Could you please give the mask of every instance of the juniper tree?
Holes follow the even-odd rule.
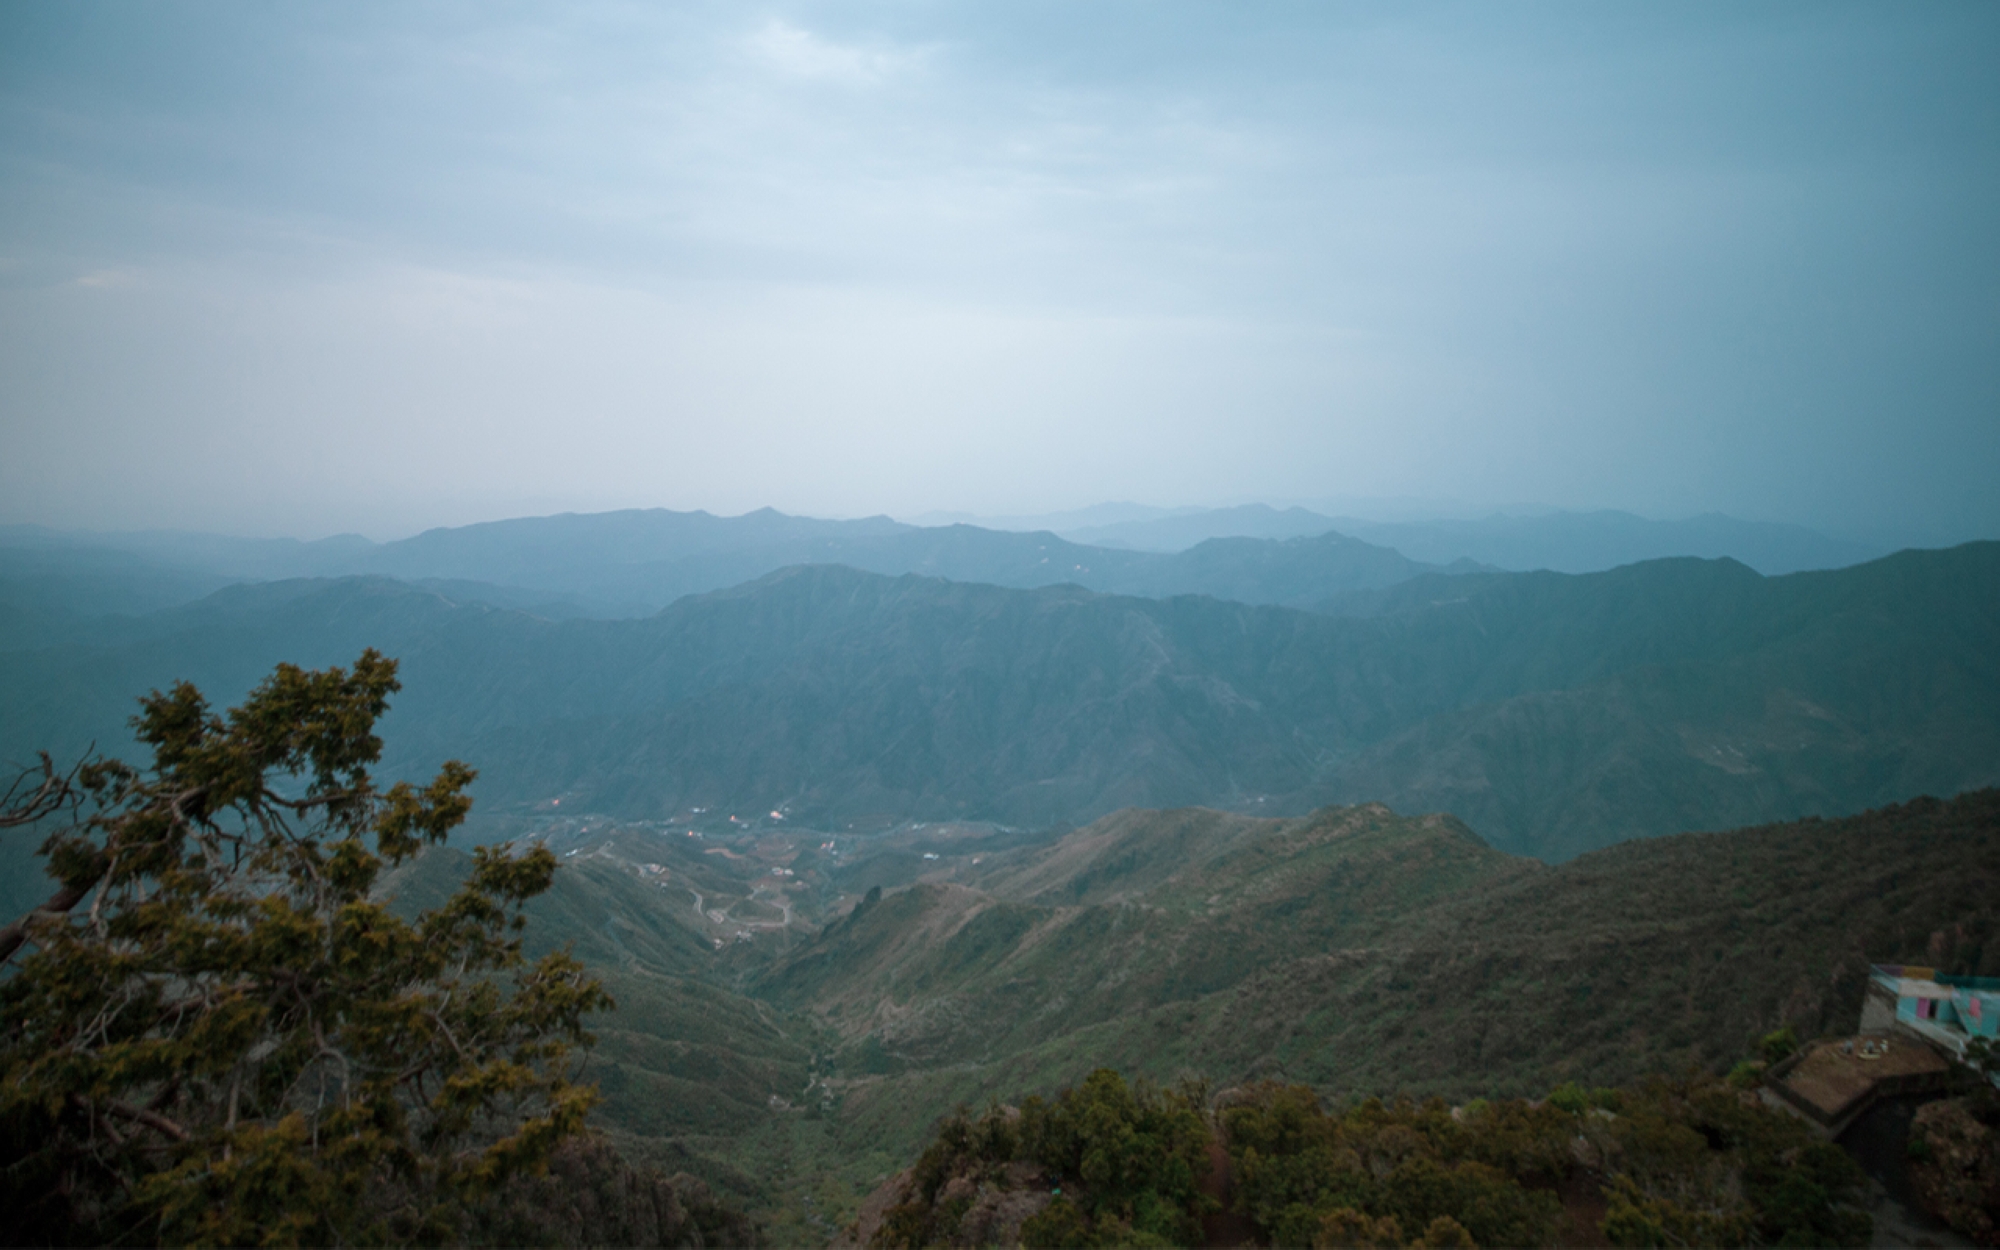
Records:
[[[452,1238],[463,1213],[510,1177],[542,1167],[558,1143],[580,1131],[597,1091],[573,1080],[584,1015],[610,1004],[604,989],[564,952],[529,963],[521,951],[522,903],[548,888],[557,862],[547,849],[479,848],[463,886],[439,908],[406,919],[375,894],[381,874],[442,839],[467,816],[472,769],[449,761],[428,785],[378,787],[368,771],[382,751],[373,726],[398,687],[395,662],[368,650],[348,671],[280,666],[238,707],[218,716],[191,684],[146,696],[132,724],[153,757],[147,769],[94,757],[64,775],[46,757],[9,795],[0,823],[57,825],[41,847],[57,889],[47,905],[0,933],[0,1070],[0,1205],[14,1214],[8,1240],[197,1241],[215,1244],[437,1241]]]

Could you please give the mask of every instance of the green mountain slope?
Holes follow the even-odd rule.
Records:
[[[1182,1061],[1206,1070],[1266,1072],[1345,1089],[1405,1089],[1464,1097],[1480,1089],[1529,1095],[1571,1076],[1620,1081],[1661,1065],[1721,1066],[1783,1022],[1807,1036],[1850,1029],[1857,1017],[1870,960],[1921,959],[1975,974],[2000,973],[2000,792],[1985,791],[1948,803],[1925,800],[1842,821],[1819,821],[1629,843],[1550,869],[1488,882],[1400,926],[1400,939],[1368,951],[1316,952],[1263,969],[1226,998],[1206,1002],[1180,1040]],[[1140,1059],[1158,1049],[1144,1024],[1092,1038],[1093,1045]]]
[[[734,991],[729,953],[717,950],[716,926],[687,902],[691,888],[704,885],[703,901],[723,908],[749,890],[742,873],[717,869],[677,839],[630,834],[592,841],[565,860],[550,890],[527,907],[529,955],[566,947],[603,980],[618,1006],[590,1022],[598,1042],[588,1071],[607,1099],[595,1119],[631,1157],[700,1172],[741,1202],[760,1206],[774,1201],[769,1175],[760,1175],[759,1136],[787,1128],[785,1109],[809,1088],[819,1026]],[[469,854],[439,847],[386,877],[378,891],[411,910],[437,906],[453,891],[471,865]]]
[[[1570,1077],[1604,1085],[1690,1064],[1716,1071],[1782,1023],[1808,1036],[1853,1026],[1869,961],[1923,960],[1954,971],[2000,974],[2000,790],[1924,800],[1857,816],[1631,842],[1553,867],[1490,849],[1451,816],[1405,817],[1374,803],[1279,820],[1200,810],[1117,812],[1084,828],[1042,838],[979,825],[914,826],[868,835],[770,826],[711,835],[545,811],[519,828],[546,839],[566,866],[529,912],[532,943],[571,947],[606,981],[620,1005],[592,1025],[601,1040],[592,1067],[608,1099],[598,1117],[629,1157],[700,1172],[797,1241],[825,1236],[958,1102],[1055,1090],[1106,1064],[1165,1081],[1193,1073],[1221,1086],[1265,1078],[1304,1082],[1338,1101],[1392,1089],[1449,1098],[1540,1093]],[[440,848],[385,879],[381,889],[409,907],[434,904],[465,869],[465,855]]]
[[[2000,790],[1945,801],[1922,800],[1841,821],[1814,821],[1629,843],[1552,868],[1486,851],[1446,818],[1403,819],[1379,807],[1331,810],[1300,821],[1255,822],[1200,812],[1122,813],[1050,844],[996,857],[939,855],[928,880],[860,907],[754,980],[751,992],[810,1013],[840,1039],[824,1070],[836,1106],[834,1135],[859,1157],[908,1157],[933,1120],[956,1102],[1052,1091],[1103,1065],[1164,1081],[1194,1073],[1219,1086],[1266,1078],[1308,1083],[1337,1100],[1394,1091],[1451,1098],[1541,1094],[1566,1079],[1618,1084],[1652,1071],[1723,1070],[1781,1024],[1809,1037],[1854,1027],[1870,961],[1922,958],[1959,972],[2000,972]],[[1128,861],[1120,845],[1152,831],[1171,860],[1101,876]],[[1036,898],[1095,898],[1076,907],[1024,901],[968,886],[980,880]]]
[[[1202,811],[1126,811],[1052,839],[1019,839],[958,825],[867,836],[750,832],[710,839],[600,825],[551,835],[570,867],[532,915],[537,940],[569,943],[606,977],[621,1006],[597,1025],[605,1123],[632,1156],[698,1169],[802,1239],[824,1235],[958,1103],[1056,1090],[1105,1065],[1164,1081],[1195,1074],[1220,1087],[1266,1078],[1306,1083],[1337,1102],[1392,1090],[1449,1097],[1538,1096],[1565,1079],[1615,1085],[1652,1071],[1723,1070],[1782,1024],[1807,1037],[1854,1027],[1870,961],[1924,960],[1955,971],[2000,974],[2000,790],[1922,800],[1857,816],[1632,842],[1552,867],[1488,849],[1449,816],[1407,818],[1374,804],[1281,821]],[[710,902],[792,894],[789,922],[746,932],[682,901],[695,888]],[[423,873],[450,878],[452,854],[434,853],[387,887],[414,901]],[[904,874],[913,859],[919,875],[909,885],[871,892],[871,876]]]
[[[981,819],[1044,826],[1133,806],[1205,805],[1293,814],[1322,803],[1381,799],[1402,810],[1452,810],[1498,848],[1556,859],[1626,838],[1803,814],[1853,811],[1915,792],[1951,793],[2000,780],[2000,544],[1951,550],[1906,553],[1854,569],[1765,579],[1732,562],[1666,561],[1587,576],[1482,574],[1412,582],[1370,619],[1342,619],[1198,597],[1123,599],[1062,586],[1023,591],[810,565],[678,604],[646,621],[548,621],[374,579],[238,587],[171,614],[155,638],[0,654],[0,750],[18,759],[44,744],[65,755],[118,740],[132,693],[185,676],[227,701],[279,660],[340,664],[370,645],[400,657],[407,688],[384,724],[395,770],[425,772],[450,753],[481,766],[484,811],[557,799],[626,819],[763,814],[775,809],[827,829],[886,827],[907,819]]]
[[[818,1013],[850,1041],[852,1062],[883,1070],[992,1058],[1165,1002],[1193,998],[1225,988],[1301,948],[1338,949],[1375,943],[1435,900],[1488,878],[1522,871],[1520,862],[1490,850],[1449,817],[1406,822],[1381,806],[1326,810],[1298,821],[1249,821],[1203,813],[1123,813],[1047,847],[999,856],[964,870],[972,881],[1050,880],[1024,900],[937,878],[857,908],[751,986],[761,997]]]

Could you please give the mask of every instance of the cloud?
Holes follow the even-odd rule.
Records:
[[[785,78],[857,88],[873,87],[883,83],[921,62],[926,54],[924,50],[908,50],[837,43],[784,20],[774,17],[745,39],[745,46],[756,61]]]
[[[1120,494],[1168,504],[1348,491],[1861,521],[1927,514],[2000,524],[1991,415],[2000,399],[1998,111],[1992,108],[2000,8],[1649,10],[1308,6],[1250,11],[1197,4],[870,5],[789,0],[771,20],[726,3],[549,7],[116,5],[75,5],[0,10],[0,400],[17,452],[0,471],[0,518],[78,520],[114,508],[132,525],[197,521],[156,468],[176,455],[235,457],[235,479],[277,485],[209,495],[289,526],[308,498],[331,529],[476,519],[515,500],[837,511],[1057,508]],[[361,425],[397,455],[343,455]],[[450,481],[454,512],[419,516]]]
[[[103,269],[89,272],[74,279],[76,285],[91,288],[105,288],[132,286],[137,280],[137,275],[129,270],[113,269]]]

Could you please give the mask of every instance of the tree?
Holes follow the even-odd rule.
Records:
[[[510,1177],[539,1170],[563,1140],[579,1133],[598,1092],[573,1080],[586,1014],[612,1005],[603,988],[564,952],[530,964],[521,952],[522,904],[549,887],[557,862],[547,849],[479,848],[464,886],[439,909],[404,919],[373,891],[381,874],[443,839],[468,814],[473,770],[453,760],[423,789],[404,782],[379,790],[368,771],[382,752],[373,728],[398,686],[395,662],[367,650],[348,671],[280,666],[239,706],[218,717],[191,684],[147,695],[132,723],[154,757],[147,770],[96,757],[61,775],[45,756],[8,795],[7,819],[59,824],[41,847],[58,888],[47,905],[0,933],[0,960],[13,964],[0,987],[0,1206],[12,1212],[11,1241],[197,1241],[220,1244],[445,1241]]]

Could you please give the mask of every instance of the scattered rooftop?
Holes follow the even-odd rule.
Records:
[[[1930,1045],[1911,1037],[1867,1034],[1843,1039],[1826,1040],[1810,1044],[1796,1059],[1773,1070],[1770,1087],[1784,1100],[1834,1135],[1879,1096],[1920,1092],[1944,1086],[1950,1080],[1951,1064]]]

